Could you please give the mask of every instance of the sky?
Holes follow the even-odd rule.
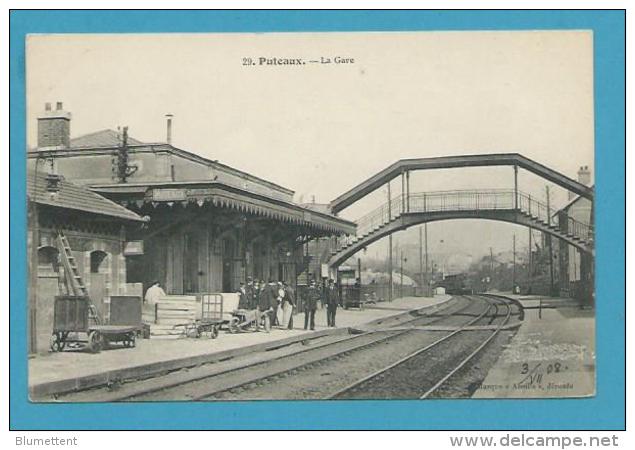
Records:
[[[295,190],[295,201],[326,203],[399,159],[465,154],[517,152],[575,178],[581,164],[594,171],[592,32],[585,31],[483,32],[350,33],[31,35],[27,42],[27,93],[28,145],[36,145],[36,119],[46,102],[61,102],[72,115],[71,136],[77,136],[102,129],[128,125],[131,137],[147,142],[165,142],[165,113],[173,114],[173,145],[224,163]],[[500,251],[510,248],[513,234],[518,234],[518,246],[526,245],[527,231],[517,226],[483,221],[451,221],[429,224],[430,242],[471,254],[485,254],[491,246]],[[411,192],[480,188],[514,187],[511,167],[417,172],[411,177]],[[356,219],[385,201],[386,191],[382,188],[342,213],[342,217]],[[544,199],[546,182],[521,170],[520,189]],[[261,58],[302,59],[303,65],[260,65]],[[552,185],[552,204],[565,204],[568,194]],[[419,238],[415,229],[402,233],[404,242]],[[382,240],[369,250],[380,254],[386,250]],[[335,64],[335,57],[353,59],[352,63]],[[398,195],[401,182],[394,180],[393,193]],[[323,58],[331,64],[309,63]]]

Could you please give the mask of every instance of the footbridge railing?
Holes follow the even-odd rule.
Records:
[[[415,193],[408,195],[400,195],[355,221],[357,225],[356,237],[350,236],[344,239],[342,244],[349,244],[381,228],[405,214],[471,211],[478,217],[478,211],[495,211],[500,210],[515,211],[560,232],[574,237],[585,242],[592,242],[594,231],[592,225],[575,220],[564,212],[550,207],[529,194],[511,189],[493,189],[491,190],[468,190]]]

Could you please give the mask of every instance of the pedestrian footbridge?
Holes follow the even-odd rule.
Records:
[[[553,209],[525,193],[514,190],[495,189],[497,190],[471,190],[413,193],[406,195],[400,195],[356,221],[357,231],[355,236],[348,236],[340,240],[337,247],[331,254],[329,266],[337,266],[356,253],[379,239],[412,226],[429,222],[454,219],[481,219],[501,221],[523,225],[549,234],[565,241],[583,252],[593,254],[594,231],[592,226],[575,220],[564,213]]]
[[[434,157],[400,160],[351,189],[331,202],[330,209],[336,214],[382,186],[387,185],[390,201],[357,220],[356,236],[350,235],[339,239],[337,247],[331,252],[329,263],[330,267],[336,267],[353,255],[381,238],[415,225],[442,220],[461,219],[481,219],[501,221],[522,225],[541,231],[566,242],[587,254],[594,256],[593,208],[594,196],[593,189],[550,168],[516,153]],[[410,171],[489,166],[513,166],[513,189],[469,190],[410,193]],[[565,210],[556,210],[520,190],[518,186],[518,169],[526,170],[591,202],[591,223],[582,223],[568,216]],[[401,196],[390,197],[390,180],[401,176]]]

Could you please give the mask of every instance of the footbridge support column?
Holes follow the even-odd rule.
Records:
[[[518,211],[518,165],[513,165],[514,171],[514,209]]]
[[[401,182],[402,186],[401,193],[401,198],[402,202],[401,211],[402,213],[406,211],[406,190],[405,171],[401,171]]]
[[[406,171],[406,211],[410,213],[410,171]]]

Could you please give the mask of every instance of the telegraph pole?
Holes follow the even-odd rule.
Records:
[[[529,252],[528,257],[528,285],[529,293],[531,293],[532,287],[532,279],[533,275],[532,268],[532,230],[533,229],[529,228],[529,243],[528,248]]]
[[[421,288],[423,293],[424,280],[423,261],[423,241],[422,237],[423,231],[422,227],[419,227],[419,262],[421,278]]]
[[[516,279],[516,237],[514,233],[513,238],[513,262],[512,283],[512,293],[515,293]]]
[[[403,249],[400,249],[400,297],[403,297],[403,264],[404,260],[403,253]]]
[[[363,297],[362,294],[362,271],[361,258],[357,258],[357,264],[358,282],[355,284],[359,286],[359,287],[357,291],[354,295],[356,296],[356,300],[360,302],[361,302]]]
[[[430,289],[430,284],[431,278],[429,273],[428,254],[428,240],[427,223],[424,224],[425,246],[425,279],[427,296],[431,294]]]
[[[548,253],[549,255],[550,284],[550,296],[552,296],[554,292],[554,276],[553,259],[552,236],[549,234],[547,234],[549,249]],[[549,186],[546,186],[546,191],[547,213],[547,221],[549,227],[551,224],[550,198]]]
[[[392,232],[389,236],[389,252],[388,250],[389,256],[389,283],[388,296],[390,302],[393,298],[393,282],[392,278],[393,266],[393,251]],[[392,220],[391,196],[390,180],[387,184],[388,200],[388,221]]]
[[[490,282],[488,286],[488,288],[490,288],[492,283],[493,283],[493,252],[492,247],[489,248],[490,252]]]
[[[120,143],[117,152],[116,168],[118,183],[126,183],[129,177],[133,175],[138,170],[139,166],[129,164],[128,141],[128,128],[126,125],[123,129]]]

